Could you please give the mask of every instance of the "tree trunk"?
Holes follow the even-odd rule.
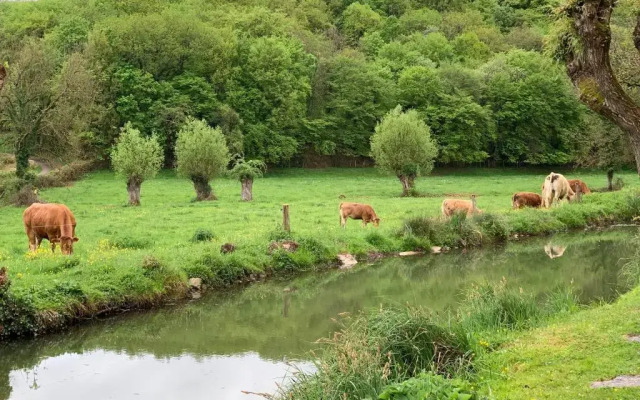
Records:
[[[608,191],[613,191],[613,181],[614,171],[613,169],[609,169],[607,172],[608,187]]]
[[[200,176],[192,176],[191,179],[194,185],[196,193],[196,201],[217,200],[209,183],[207,178]]]
[[[573,2],[563,10],[570,19],[580,42],[578,46],[572,46],[570,36],[563,37],[565,59],[569,76],[579,91],[581,101],[594,111],[609,119],[629,134],[636,161],[638,173],[640,174],[640,108],[625,92],[614,75],[610,62],[609,54],[611,39],[610,19],[616,0],[584,0],[579,2]],[[640,18],[639,16],[633,37],[636,48],[640,51]]]
[[[401,182],[403,187],[403,191],[402,196],[405,197],[410,196],[415,186],[415,176],[413,175],[397,175],[398,178]]]
[[[15,160],[16,158],[16,176],[19,178],[24,178],[27,172],[29,165],[29,153],[26,146],[21,146],[16,149]]]
[[[127,188],[129,195],[129,205],[136,206],[140,206],[140,199],[141,185],[142,181],[138,178],[129,178],[127,184]]]
[[[242,182],[242,200],[245,201],[252,201],[252,189],[253,179],[243,179]]]

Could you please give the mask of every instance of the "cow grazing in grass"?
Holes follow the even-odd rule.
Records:
[[[369,222],[372,222],[375,227],[378,227],[380,220],[371,206],[366,204],[353,203],[349,202],[341,202],[339,208],[341,226],[345,229],[347,220],[349,218],[356,220],[362,220],[363,227],[366,227]]]
[[[542,203],[542,197],[536,193],[528,192],[516,192],[512,197],[512,203],[513,209],[519,209],[525,207],[539,208]]]
[[[79,240],[75,235],[76,221],[74,215],[65,205],[59,204],[45,204],[35,203],[26,209],[23,214],[23,220],[25,228],[29,241],[29,250],[36,251],[40,244],[42,239],[46,239],[50,242],[52,251],[55,251],[56,244],[59,243],[63,254],[70,255],[73,253],[73,244]]]
[[[591,191],[585,183],[579,179],[569,179],[568,182],[571,188],[574,192],[578,192],[577,191],[576,185],[578,185],[582,194],[589,194],[592,192]]]
[[[479,210],[476,205],[476,196],[472,194],[471,199],[472,200],[449,199],[444,200],[441,207],[443,216],[450,217],[454,214],[458,212],[463,212],[468,216],[472,215],[476,213],[482,213],[483,211]]]
[[[553,203],[555,201],[559,206],[559,202],[564,199],[571,201],[575,195],[575,193],[570,186],[568,180],[561,174],[551,172],[545,179],[542,186],[542,203],[545,208],[549,208]]]

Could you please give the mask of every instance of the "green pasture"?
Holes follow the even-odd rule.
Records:
[[[410,250],[413,244],[400,234],[405,220],[415,217],[439,217],[441,200],[452,195],[466,198],[473,193],[478,196],[478,207],[488,213],[499,214],[510,231],[534,234],[585,226],[599,220],[630,220],[639,205],[629,205],[629,193],[639,186],[637,175],[633,171],[619,174],[626,182],[625,190],[613,193],[597,193],[586,197],[582,205],[573,204],[550,210],[511,210],[511,195],[516,191],[539,191],[544,178],[551,170],[528,171],[519,169],[436,170],[434,174],[417,180],[417,189],[424,197],[402,198],[400,181],[372,169],[334,169],[314,170],[289,169],[272,171],[254,184],[254,201],[249,203],[240,201],[240,182],[224,179],[215,180],[212,185],[219,200],[199,203],[191,201],[195,196],[191,182],[167,171],[142,185],[141,207],[127,207],[126,183],[109,171],[96,172],[68,187],[43,190],[40,195],[43,201],[65,203],[76,215],[78,242],[73,256],[52,255],[46,240],[38,253],[29,254],[21,217],[23,209],[11,206],[0,208],[0,225],[4,228],[0,245],[0,266],[8,267],[13,298],[26,300],[24,307],[37,311],[54,310],[53,318],[64,318],[81,314],[89,314],[112,305],[155,299],[182,286],[188,277],[197,276],[214,285],[229,285],[248,275],[266,270],[292,272],[332,260],[338,252],[347,251],[360,255],[380,251],[384,252]],[[345,230],[339,226],[338,207],[340,201],[351,201],[371,204],[381,219],[380,228],[369,227],[363,229],[360,221],[349,220]],[[301,249],[292,255],[268,254],[267,249],[270,241],[284,237],[278,227],[282,219],[280,206],[285,203],[290,205],[292,237],[301,243]],[[606,173],[599,171],[567,171],[552,169],[569,177],[582,179],[592,188],[605,187]],[[212,232],[215,238],[209,242],[192,242],[195,232],[202,229]],[[219,248],[225,242],[235,243],[237,251],[230,255],[220,255]],[[431,244],[438,245],[438,238],[431,238]]]

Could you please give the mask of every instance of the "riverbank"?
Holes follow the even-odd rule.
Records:
[[[640,373],[638,365],[639,331],[637,322],[640,311],[640,286],[635,287],[612,303],[596,303],[586,307],[579,305],[575,291],[567,286],[541,297],[507,285],[507,280],[495,283],[470,287],[456,313],[439,314],[427,309],[412,307],[382,307],[346,318],[342,330],[323,341],[323,350],[314,352],[314,362],[318,370],[317,374],[301,374],[295,377],[294,384],[280,393],[278,399],[353,398],[386,399],[424,398],[425,393],[439,394],[440,398],[495,399],[637,399],[638,387],[597,387],[623,375],[638,380]],[[626,263],[620,273],[637,284],[640,261],[638,252],[633,258],[621,261]]]
[[[640,333],[638,322],[640,315],[640,286],[623,295],[614,304],[605,304],[551,320],[548,325],[524,332],[503,345],[497,350],[486,355],[484,361],[492,368],[481,370],[479,380],[485,382],[496,399],[563,399],[576,398],[595,399],[636,399],[640,396],[638,388],[591,388],[591,383],[611,380],[618,376],[640,374],[639,358],[640,343],[631,342],[626,335],[636,335]]]
[[[371,169],[317,171],[297,170],[276,171],[255,184],[254,203],[239,202],[240,184],[230,180],[218,180],[213,184],[220,201],[193,204],[193,189],[188,181],[167,173],[143,185],[142,207],[125,207],[126,192],[124,183],[108,172],[94,173],[71,187],[43,190],[42,197],[45,201],[65,203],[73,210],[78,221],[76,252],[71,258],[43,249],[29,255],[21,222],[21,208],[7,207],[0,209],[0,223],[4,228],[0,252],[0,266],[7,266],[11,287],[4,291],[0,316],[3,337],[39,334],[63,327],[78,320],[128,309],[149,307],[186,296],[188,278],[198,277],[211,288],[223,288],[273,276],[307,271],[334,263],[337,253],[348,252],[362,259],[372,254],[392,254],[399,251],[428,249],[432,246],[469,247],[572,229],[629,222],[640,213],[640,200],[635,193],[635,184],[619,192],[599,193],[584,197],[583,202],[549,210],[510,210],[511,193],[520,190],[536,191],[544,177],[543,173],[508,170],[467,170],[442,173],[419,180],[417,189],[426,196],[418,198],[399,198],[399,185],[393,177],[384,176]],[[349,221],[345,230],[339,228],[337,212],[341,194],[346,200],[372,204],[382,219],[381,229],[362,229],[358,221]],[[479,194],[478,204],[485,214],[469,219],[440,220],[438,216],[442,198],[454,196],[464,197],[471,193]],[[284,202],[291,205],[292,233],[288,234],[279,229],[280,207]],[[283,250],[269,251],[270,243],[294,239],[300,246],[292,253]],[[603,173],[576,172],[591,187],[604,186]],[[236,251],[226,255],[220,253],[220,246],[228,241],[236,246]]]

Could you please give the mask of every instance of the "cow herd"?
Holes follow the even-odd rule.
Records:
[[[74,215],[68,207],[62,204],[49,204],[35,203],[26,209],[23,214],[23,222],[29,241],[29,250],[36,251],[42,240],[46,239],[50,242],[52,251],[55,251],[56,245],[60,245],[62,253],[68,255],[73,254],[73,244],[79,240],[75,235],[76,221]],[[538,208],[542,207],[549,208],[553,203],[558,204],[564,199],[571,201],[577,196],[591,193],[586,184],[579,179],[567,180],[563,175],[551,172],[545,179],[542,185],[542,195],[531,192],[517,192],[512,197],[512,205],[513,209],[528,207]],[[340,225],[344,228],[348,219],[361,220],[365,228],[370,221],[375,227],[379,226],[380,219],[370,205],[347,202],[342,202],[339,206]],[[450,217],[456,213],[463,213],[470,215],[481,213],[476,204],[476,196],[472,195],[471,200],[451,199],[444,199],[441,209],[443,216]]]
[[[552,172],[545,179],[542,185],[542,195],[531,192],[515,192],[512,197],[512,209],[520,209],[525,207],[538,208],[542,207],[549,208],[554,202],[558,206],[562,200],[572,201],[583,194],[590,194],[590,190],[584,182],[578,179],[568,180],[561,174]],[[345,227],[347,218],[362,220],[364,228],[369,222],[373,222],[374,226],[378,227],[380,220],[370,205],[364,204],[342,202],[339,209],[341,227]],[[468,216],[484,213],[477,207],[475,195],[471,195],[471,200],[453,199],[445,199],[442,203],[441,210],[443,217],[450,217],[457,213],[462,213]]]

